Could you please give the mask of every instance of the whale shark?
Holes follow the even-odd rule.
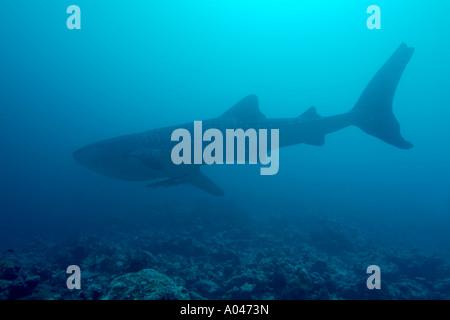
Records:
[[[279,148],[300,144],[324,146],[326,135],[351,126],[356,126],[366,133],[400,149],[410,149],[414,145],[402,137],[399,123],[393,113],[393,100],[397,86],[404,70],[414,52],[414,48],[402,43],[376,73],[367,85],[354,105],[348,112],[331,116],[320,116],[314,107],[310,107],[298,117],[269,119],[260,111],[257,96],[252,94],[244,98],[218,117],[202,121],[203,130],[213,128],[223,132],[232,128],[279,130]],[[148,187],[167,187],[182,184],[188,184],[217,196],[224,196],[224,191],[200,170],[201,164],[175,164],[170,157],[175,143],[171,138],[173,131],[182,128],[194,135],[194,126],[192,122],[179,125],[153,129],[145,132],[125,135],[92,143],[77,150],[73,154],[74,159],[83,166],[102,175],[118,179],[132,181],[149,181]]]

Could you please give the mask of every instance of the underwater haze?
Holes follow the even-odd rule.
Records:
[[[9,1],[1,4],[0,33],[0,299],[450,299],[450,126],[449,1],[296,1],[292,0],[102,1],[74,1]],[[260,175],[260,165],[203,165],[200,170],[225,192],[221,198],[187,184],[148,189],[149,181],[125,181],[98,174],[77,163],[73,157],[74,151],[96,141],[220,116],[248,94],[256,94],[261,112],[268,118],[297,118],[313,105],[323,118],[351,111],[369,81],[403,42],[415,50],[401,77],[393,100],[393,110],[403,137],[415,146],[409,150],[399,149],[352,126],[327,135],[323,146],[297,144],[279,150],[279,172],[274,175]],[[67,266],[81,266],[82,290],[69,290],[66,286]],[[381,269],[381,290],[366,288],[366,268],[375,264]],[[68,6],[77,5],[81,10],[81,29],[67,29]],[[381,11],[381,29],[368,29],[368,6],[377,5]],[[157,285],[141,288],[142,278]]]

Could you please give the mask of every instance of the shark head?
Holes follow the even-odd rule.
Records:
[[[110,177],[118,179],[136,181],[143,181],[159,177],[159,172],[161,169],[158,162],[158,153],[151,149],[135,149],[134,135],[129,135],[101,141],[93,143],[76,150],[73,154],[74,160],[83,166],[97,173]]]
[[[114,150],[111,145],[109,147],[107,144],[99,142],[101,143],[94,143],[83,147],[77,150],[73,153],[73,157],[78,163],[91,170],[99,173],[106,174],[105,169],[109,167],[113,164],[115,159]]]

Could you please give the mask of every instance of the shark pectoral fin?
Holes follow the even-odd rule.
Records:
[[[224,196],[225,194],[223,190],[216,185],[213,181],[198,170],[199,171],[194,174],[187,177],[186,183],[188,183],[196,187],[213,195],[218,196]]]
[[[224,196],[225,194],[213,181],[206,176],[201,173],[200,170],[196,170],[188,174],[178,177],[171,178],[153,183],[146,186],[152,188],[165,187],[169,187],[181,184],[189,184],[211,194],[217,196]]]
[[[135,151],[130,154],[133,158],[134,157],[140,161],[141,163],[150,168],[157,171],[160,171],[164,169],[163,163],[161,159],[163,155],[161,154],[160,150],[154,149],[155,150],[151,149],[147,150],[139,150]]]
[[[169,187],[184,183],[180,178],[170,178],[168,179],[152,183],[147,185],[147,187],[151,188],[168,187]]]

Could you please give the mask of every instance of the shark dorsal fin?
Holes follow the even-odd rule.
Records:
[[[256,95],[249,95],[241,100],[228,110],[220,117],[224,118],[233,119],[245,120],[264,119],[265,117],[259,109],[258,104],[258,99]]]
[[[322,117],[317,113],[317,112],[315,107],[313,106],[309,108],[304,112],[304,113],[299,116],[299,118],[310,119],[317,119]]]

